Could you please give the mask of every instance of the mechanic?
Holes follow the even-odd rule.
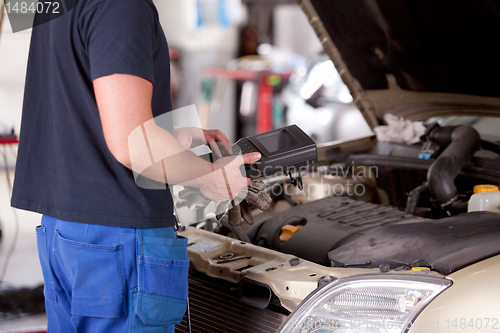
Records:
[[[136,185],[132,170],[128,142],[129,134],[152,119],[171,110],[169,52],[153,0],[80,0],[70,12],[55,18],[37,14],[36,20],[49,21],[33,27],[26,81],[19,149],[12,203],[13,207],[43,214],[41,225],[37,227],[38,250],[45,283],[44,290],[49,333],[88,332],[173,332],[175,323],[180,322],[186,309],[188,260],[187,255],[187,240],[176,235],[174,227],[173,201],[169,190],[147,190]],[[206,197],[219,202],[227,199],[249,184],[249,179],[242,177],[239,167],[256,161],[261,157],[257,154],[225,157],[212,164],[200,159],[186,149],[194,142],[225,142],[229,153],[228,139],[219,131],[179,129],[172,134],[161,127],[148,128],[149,148],[160,152],[163,159],[148,169],[148,176],[172,184],[186,184],[199,187]]]

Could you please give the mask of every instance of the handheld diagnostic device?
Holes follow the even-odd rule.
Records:
[[[261,155],[261,159],[253,164],[245,165],[246,177],[254,179],[272,175],[278,172],[282,172],[290,175],[292,184],[297,185],[302,189],[302,181],[299,173],[297,173],[297,178],[293,179],[291,173],[298,170],[299,167],[316,162],[318,158],[316,143],[304,132],[297,125],[291,125],[286,127],[255,135],[243,138],[237,141],[232,147],[233,154],[246,154],[258,151]],[[212,153],[209,157],[213,162],[214,157]],[[207,155],[201,156],[208,160]]]
[[[255,152],[261,153],[261,159],[253,164],[245,165],[247,178],[259,178],[271,175],[281,171],[287,173],[297,170],[300,167],[317,161],[317,147],[314,141],[296,125],[291,125],[286,127],[240,139],[233,146],[233,153],[238,154],[245,154]]]

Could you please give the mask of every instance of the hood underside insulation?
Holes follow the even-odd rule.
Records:
[[[352,75],[365,90],[388,89],[386,74],[393,74],[402,89],[423,92],[438,92],[500,97],[500,47],[500,34],[496,33],[500,30],[500,5],[499,1],[483,0],[465,0],[461,1],[449,0],[403,0],[399,1],[387,0],[310,0]]]

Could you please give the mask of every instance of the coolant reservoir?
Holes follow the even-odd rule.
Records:
[[[489,211],[493,212],[500,213],[500,192],[498,186],[490,185],[476,185],[474,188],[474,193],[471,197],[468,203],[468,212],[477,211]]]

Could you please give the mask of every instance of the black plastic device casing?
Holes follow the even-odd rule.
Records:
[[[286,127],[240,139],[233,146],[233,151],[236,155],[237,153],[246,154],[254,152],[259,152],[262,156],[260,160],[250,165],[245,165],[246,176],[250,178],[259,178],[272,175],[278,172],[284,172],[284,173],[296,171],[301,167],[317,161],[318,157],[316,143],[296,125],[291,125]],[[272,136],[278,135],[283,131],[287,132],[299,143],[291,147],[279,150],[273,152],[269,152],[260,140]]]

